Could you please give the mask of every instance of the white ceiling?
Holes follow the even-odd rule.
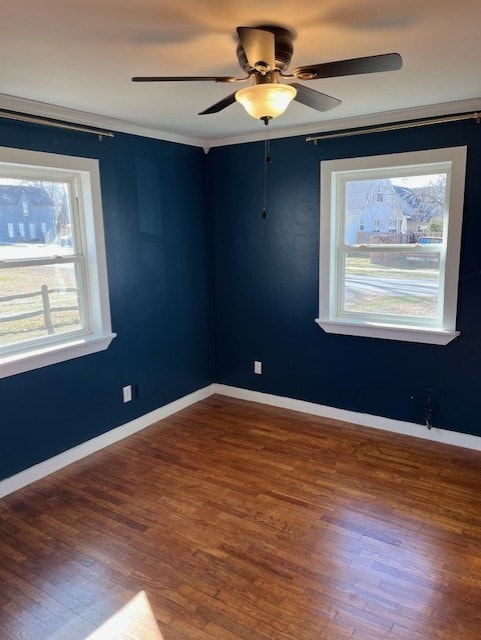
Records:
[[[112,119],[124,122],[124,130],[135,128],[173,139],[196,141],[205,147],[217,141],[262,134],[263,124],[250,118],[237,102],[218,114],[201,116],[197,113],[243,85],[208,83],[133,84],[129,79],[136,75],[243,75],[236,61],[235,27],[272,23],[283,25],[296,33],[291,67],[383,53],[399,52],[405,61],[402,71],[311,81],[305,85],[341,99],[343,104],[325,115],[297,103],[290,104],[287,112],[272,123],[273,134],[301,129],[314,132],[336,125],[336,121],[393,111],[443,104],[441,111],[449,112],[449,102],[481,103],[481,0],[289,0],[134,0],[15,0],[2,5],[0,51],[0,108],[23,106],[23,99],[32,101],[31,112],[48,111],[47,104],[74,110],[76,121],[105,122]],[[95,119],[86,113],[104,117]]]

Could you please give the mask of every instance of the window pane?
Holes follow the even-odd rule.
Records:
[[[76,331],[82,328],[77,291],[78,286],[74,264],[70,264],[20,267],[0,269],[0,347],[43,337]]]
[[[344,257],[345,274],[343,296],[344,302],[342,311],[350,313],[391,315],[435,319],[438,313],[440,277],[439,260],[432,262],[433,253],[422,256],[427,261],[420,267],[420,263],[410,263],[407,259],[407,254],[399,252],[381,253],[367,252],[348,255]]]
[[[0,259],[17,259],[58,255],[69,255],[73,253],[71,212],[70,208],[69,183],[63,182],[39,180],[24,180],[0,176]]]
[[[375,179],[353,180],[349,179],[345,181],[344,224],[344,244],[368,244],[384,242],[394,244],[417,243],[423,238],[440,238],[442,243],[445,212],[446,190],[446,173],[395,178],[381,177]]]

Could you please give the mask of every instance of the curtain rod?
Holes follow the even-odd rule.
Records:
[[[40,116],[36,116],[8,110],[0,109],[0,118],[15,120],[32,124],[36,124],[64,129],[77,131],[90,134],[98,135],[100,140],[104,137],[114,137],[114,133],[110,131],[93,128],[80,124],[76,124],[50,118]]]
[[[335,133],[325,133],[307,137],[305,142],[314,142],[316,145],[318,140],[347,137],[382,132],[386,132],[412,128],[429,125],[441,124],[472,119],[476,120],[477,125],[481,122],[481,112],[474,112],[470,113],[462,114],[414,121],[403,122],[391,125],[379,125],[368,128],[334,132]]]

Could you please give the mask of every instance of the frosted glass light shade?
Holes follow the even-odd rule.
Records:
[[[278,117],[286,110],[289,104],[297,94],[297,90],[289,84],[269,83],[264,83],[250,86],[237,91],[234,98],[244,107],[248,114],[257,119]]]

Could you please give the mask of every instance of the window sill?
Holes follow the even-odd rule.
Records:
[[[316,322],[325,332],[344,335],[375,338],[431,344],[442,345],[446,345],[460,335],[460,331],[451,331],[439,329],[411,327],[385,324],[343,322],[330,320],[326,320],[318,318]]]
[[[19,353],[6,356],[0,357],[0,378],[3,378],[65,361],[86,355],[92,354],[107,349],[113,338],[117,336],[114,332],[100,336],[88,336],[57,344],[35,349],[19,354]]]

